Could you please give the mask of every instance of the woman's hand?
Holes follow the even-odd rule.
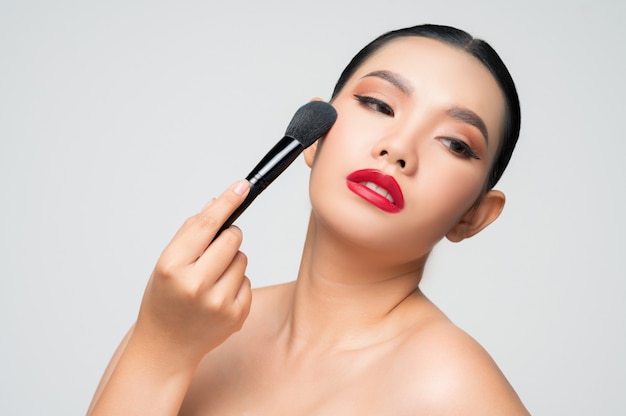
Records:
[[[218,346],[241,327],[249,312],[251,301],[250,283],[244,274],[247,263],[245,255],[239,251],[242,239],[241,230],[231,226],[212,241],[223,223],[245,198],[249,190],[248,181],[242,181],[233,185],[218,198],[212,201],[200,212],[186,221],[163,252],[156,265],[146,289],[136,324],[116,353],[93,399],[88,415],[110,415],[114,414],[137,415],[173,415],[177,413],[199,362],[205,354]]]
[[[247,263],[245,255],[239,251],[242,240],[241,230],[232,226],[212,241],[226,219],[241,203],[249,190],[249,184],[244,180],[233,185],[218,198],[210,202],[197,214],[186,221],[163,252],[156,265],[146,289],[134,333],[136,337],[143,337],[171,350],[173,354],[184,354],[188,359],[198,361],[208,352],[220,344],[232,334],[240,329],[250,309],[251,295],[250,283],[244,274]]]

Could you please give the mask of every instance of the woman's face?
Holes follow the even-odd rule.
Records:
[[[336,123],[316,148],[307,149],[305,156],[312,169],[310,191],[313,210],[318,226],[329,227],[342,238],[392,256],[396,260],[409,261],[421,258],[460,221],[480,196],[499,144],[505,107],[503,94],[489,71],[475,58],[461,50],[441,42],[423,37],[404,37],[389,42],[362,64],[333,101],[338,114]]]

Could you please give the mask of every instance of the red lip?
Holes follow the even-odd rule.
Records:
[[[372,169],[366,169],[353,172],[347,178],[347,185],[349,189],[357,195],[381,209],[390,213],[396,213],[401,211],[404,206],[404,201],[402,192],[400,187],[396,181],[392,176],[383,174],[382,172]],[[386,197],[371,189],[364,184],[366,182],[372,183],[388,192],[394,202],[389,201]]]

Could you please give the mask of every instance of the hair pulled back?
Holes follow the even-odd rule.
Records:
[[[506,107],[503,123],[503,129],[499,147],[485,185],[485,191],[493,188],[501,177],[509,162],[518,139],[521,121],[521,114],[518,94],[513,80],[507,68],[497,53],[487,42],[473,37],[465,31],[449,26],[426,24],[401,29],[388,32],[378,37],[367,45],[356,54],[343,71],[336,84],[332,95],[332,99],[342,90],[348,80],[365,61],[375,52],[390,41],[398,38],[414,36],[434,39],[455,47],[462,49],[477,59],[490,71],[504,94]]]

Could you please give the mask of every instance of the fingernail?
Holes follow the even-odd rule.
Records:
[[[243,180],[241,180],[235,184],[235,186],[233,189],[235,193],[239,195],[243,195],[247,190],[249,185],[247,181]]]

